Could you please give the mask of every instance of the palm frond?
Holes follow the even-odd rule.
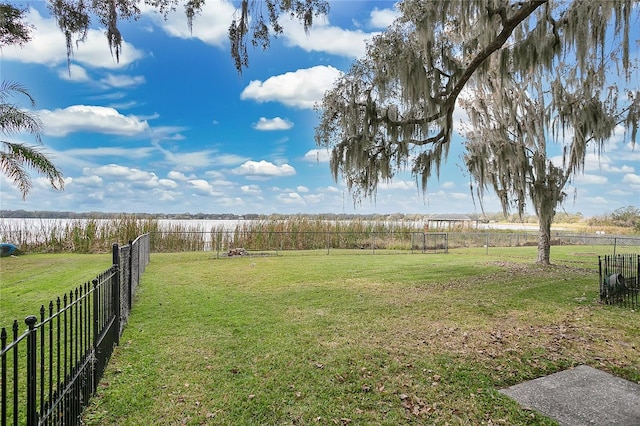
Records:
[[[21,192],[24,198],[32,187],[30,178],[25,168],[32,168],[38,173],[48,179],[52,187],[61,191],[64,187],[64,182],[63,175],[47,157],[42,151],[35,147],[19,143],[15,143],[4,141],[1,142],[4,149],[1,155],[0,167],[10,180],[11,179]]]

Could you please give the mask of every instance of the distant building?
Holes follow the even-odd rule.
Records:
[[[428,218],[425,227],[425,231],[434,231],[467,230],[473,230],[478,229],[479,220],[475,219],[463,214],[440,214]]]

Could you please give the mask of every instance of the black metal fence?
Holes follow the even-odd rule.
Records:
[[[600,299],[602,303],[609,304],[615,304],[635,308],[639,307],[640,279],[640,255],[626,254],[600,257],[599,258]]]
[[[20,324],[16,319],[10,331],[2,327],[0,334],[0,359],[1,371],[0,394],[2,398],[0,410],[0,425],[78,425],[84,408],[95,391],[130,314],[132,301],[140,278],[150,260],[150,239],[148,233],[122,247],[113,244],[113,265],[94,279],[49,303],[47,308],[43,304],[38,316],[29,316],[24,320],[27,330],[20,334]]]

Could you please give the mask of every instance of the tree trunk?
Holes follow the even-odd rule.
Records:
[[[538,219],[539,219],[539,227],[538,250],[538,255],[536,263],[540,264],[549,265],[550,263],[551,228],[554,215],[540,211]]]

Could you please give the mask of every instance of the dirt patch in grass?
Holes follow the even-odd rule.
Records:
[[[585,364],[624,376],[635,381],[640,381],[640,337],[636,330],[634,339],[632,325],[637,319],[637,312],[599,305],[597,300],[563,288],[559,296],[550,291],[548,305],[544,300],[532,300],[528,309],[526,301],[514,308],[501,300],[500,289],[487,289],[488,282],[523,281],[512,291],[527,291],[526,284],[556,278],[558,286],[567,286],[583,278],[587,281],[594,276],[594,270],[565,266],[544,266],[522,263],[498,261],[489,263],[500,268],[481,277],[457,279],[433,285],[405,289],[392,300],[395,307],[415,311],[417,305],[425,305],[424,314],[420,319],[413,315],[393,319],[396,325],[384,334],[377,334],[371,345],[376,346],[383,345],[401,352],[422,353],[426,356],[438,353],[463,358],[485,367],[488,374],[503,387],[526,379],[552,373],[571,366]],[[571,309],[553,309],[554,298],[572,301],[576,306]],[[433,315],[428,307],[436,305],[451,305]],[[629,322],[629,327],[622,328],[609,326],[613,322],[621,320]],[[581,292],[585,285],[575,284]],[[597,289],[597,279],[592,287]]]

